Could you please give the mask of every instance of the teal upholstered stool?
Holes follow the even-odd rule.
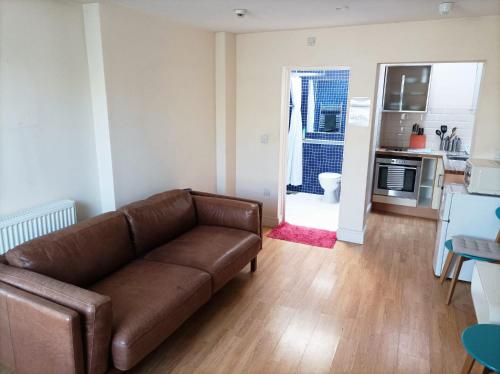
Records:
[[[476,324],[465,329],[462,334],[462,342],[464,347],[468,354],[462,370],[462,374],[470,373],[475,361],[476,361],[485,367],[483,373],[496,372],[500,372],[500,325],[488,324]]]
[[[471,255],[454,251],[453,247],[452,240],[447,240],[445,243],[445,248],[449,251],[440,277],[441,285],[445,281],[447,277],[452,263],[455,256],[459,257],[458,258],[457,263],[455,267],[450,286],[447,298],[446,304],[450,304],[455,288],[462,266],[465,261],[471,260],[491,262],[499,262],[498,260],[485,257],[475,256],[471,256]],[[500,219],[500,206],[495,212],[498,219]],[[500,230],[497,236],[496,242],[500,242]]]
[[[440,277],[441,285],[447,277],[451,265],[455,256],[459,257],[458,258],[457,263],[455,267],[450,286],[447,298],[446,304],[450,304],[461,269],[464,262],[471,260],[491,262],[498,262],[487,258],[473,256],[453,251],[453,247],[452,240],[447,240],[445,243],[445,248],[449,251]]]

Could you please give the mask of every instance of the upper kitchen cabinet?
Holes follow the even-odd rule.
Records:
[[[426,112],[427,108],[428,95],[431,70],[431,65],[400,65],[396,66],[387,66],[385,72],[384,98],[383,111],[406,112]]]
[[[432,78],[432,88],[429,94],[429,110],[442,112],[445,108],[447,112],[459,110],[464,111],[475,112],[478,98],[483,65],[482,63],[450,63],[446,64],[442,63],[433,65]]]

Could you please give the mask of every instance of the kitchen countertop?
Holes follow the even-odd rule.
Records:
[[[384,154],[397,156],[416,157],[431,157],[442,158],[446,156],[446,151],[422,151],[418,149],[414,149],[405,151],[399,151],[391,150],[384,148],[377,148],[376,151],[377,154]]]
[[[447,158],[448,152],[444,151],[434,150],[425,150],[413,149],[409,150],[401,151],[390,150],[385,148],[377,148],[375,153],[379,154],[395,156],[416,157],[427,157],[442,158],[443,160],[445,171],[448,173],[463,174],[465,169],[465,161],[454,160],[450,160]]]

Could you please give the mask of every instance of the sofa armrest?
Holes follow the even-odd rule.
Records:
[[[64,373],[83,374],[84,370],[80,319],[77,312],[37,296],[0,282],[0,361],[12,368],[19,374],[26,373]]]
[[[223,226],[241,229],[252,232],[258,235],[262,238],[262,203],[257,201],[194,191],[191,191],[196,209],[199,223],[202,224]]]
[[[82,322],[82,334],[87,372],[91,374],[103,373],[107,371],[112,327],[112,311],[110,298],[82,288],[53,279],[43,275],[26,270],[7,265],[0,264],[0,281],[78,312]]]

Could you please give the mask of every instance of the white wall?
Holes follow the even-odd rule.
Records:
[[[101,27],[113,166],[116,202],[117,206],[142,198],[150,194],[172,188],[190,187],[207,191],[215,191],[216,182],[215,161],[215,96],[214,33],[170,23],[163,18],[109,3],[102,3],[101,8]]]
[[[278,193],[280,124],[282,71],[284,67],[346,66],[351,68],[351,80],[350,95],[368,97],[374,102],[377,64],[403,62],[486,61],[483,84],[478,106],[476,128],[472,152],[474,157],[493,157],[500,135],[500,75],[500,16],[386,24],[291,31],[245,34],[237,35],[237,153],[237,194],[264,200],[264,215],[273,220],[278,216]],[[359,238],[364,230],[368,175],[371,128],[351,127],[348,123],[344,152],[342,200],[340,210],[340,231]],[[306,47],[306,39],[310,36],[316,36],[316,47]],[[269,144],[259,144],[260,134],[269,134]],[[263,196],[264,189],[270,189],[270,197]]]
[[[0,214],[10,213],[39,204],[64,198],[77,199],[79,218],[85,218],[100,212],[100,201],[97,183],[97,174],[87,65],[81,5],[74,3],[48,0],[44,1],[34,0],[30,1],[0,0],[0,192]]]

